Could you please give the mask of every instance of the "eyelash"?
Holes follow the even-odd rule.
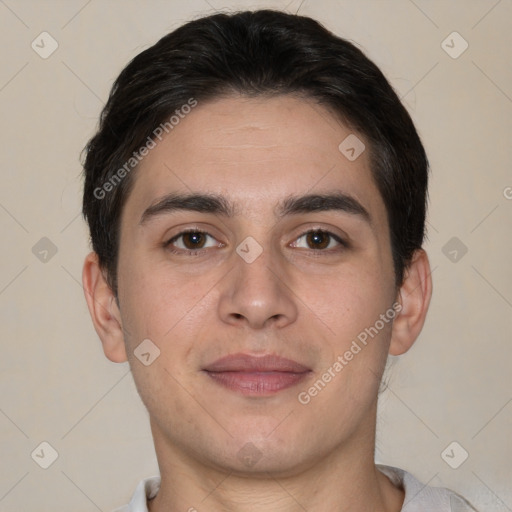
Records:
[[[184,235],[188,233],[196,233],[205,235],[214,239],[215,238],[206,231],[195,228],[182,231],[164,243],[164,248],[168,249],[173,254],[193,256],[199,256],[210,248],[204,248],[192,250],[188,249],[180,249],[172,248],[172,244],[182,237]],[[337,235],[329,231],[322,229],[311,229],[306,231],[297,237],[294,242],[312,233],[326,235],[337,242],[338,244],[344,248],[348,248],[349,244],[343,239]],[[333,252],[337,252],[341,249],[334,249],[304,249],[316,254],[325,253],[329,254]]]
[[[168,241],[164,243],[164,247],[168,249],[171,253],[180,255],[199,256],[209,249],[207,248],[203,248],[194,250],[184,249],[178,249],[172,248],[172,243],[179,239],[184,235],[188,233],[196,233],[206,235],[212,238],[215,238],[207,232],[203,230],[194,228],[182,231]]]
[[[321,229],[310,229],[301,234],[300,236],[295,239],[295,242],[300,239],[310,234],[319,234],[326,235],[332,240],[336,241],[341,247],[345,249],[349,247],[349,244],[343,239],[339,236],[327,230]],[[322,254],[320,253],[329,254],[333,252],[338,252],[342,249],[339,247],[334,249],[313,249],[309,248],[303,250],[307,250],[317,254]]]

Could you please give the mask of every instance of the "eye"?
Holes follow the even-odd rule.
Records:
[[[328,249],[332,249],[339,245],[344,246],[348,245],[338,236],[325,230],[310,230],[296,239],[296,240],[291,246],[313,250],[318,250],[322,251]]]
[[[198,252],[199,250],[222,245],[213,237],[206,232],[195,229],[184,231],[175,236],[165,243],[165,247],[169,247],[172,252],[179,253],[186,252],[191,253]]]

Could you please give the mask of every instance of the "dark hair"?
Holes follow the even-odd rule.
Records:
[[[156,128],[164,122],[167,130],[173,127],[169,120],[185,106],[233,94],[249,96],[298,94],[321,103],[363,137],[369,146],[372,173],[387,210],[397,287],[402,282],[405,270],[415,250],[421,247],[424,239],[428,173],[427,157],[411,118],[381,71],[361,51],[348,41],[334,35],[313,19],[271,10],[260,10],[207,16],[187,23],[162,38],[154,45],[136,56],[124,69],[116,80],[100,118],[99,130],[85,147],[83,214],[89,225],[93,250],[97,253],[109,284],[117,297],[117,266],[121,213],[132,186],[134,172],[141,148],[155,139]]]

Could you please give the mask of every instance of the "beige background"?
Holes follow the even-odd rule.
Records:
[[[467,496],[483,512],[512,511],[512,257],[512,1],[326,0],[246,2],[223,0],[152,1],[148,2],[91,0],[54,1],[2,0],[0,6],[2,53],[0,85],[2,158],[0,174],[0,224],[2,236],[0,295],[2,338],[0,365],[0,512],[107,511],[128,501],[138,480],[156,473],[157,469],[146,413],[135,390],[127,364],[117,365],[106,360],[89,318],[81,285],[81,266],[88,247],[88,234],[80,217],[81,191],[79,152],[92,134],[113,80],[130,58],[188,19],[214,10],[270,6],[314,16],[340,35],[357,42],[384,71],[405,102],[424,140],[432,165],[428,250],[431,258],[435,291],[427,326],[411,352],[394,360],[387,391],[381,396],[376,461],[405,468],[426,483],[450,487]],[[453,470],[440,455],[454,440],[470,454],[466,462]],[[30,46],[44,30],[58,42],[58,49],[45,60]],[[456,30],[470,45],[456,60],[446,53],[441,43]],[[38,446],[45,440],[58,452],[58,459],[46,470],[36,464],[49,460],[50,448]],[[461,39],[447,39],[452,53],[463,48]],[[44,244],[46,236],[58,249],[54,256]],[[461,448],[455,447],[452,460],[460,460]],[[459,247],[444,246],[454,236]],[[462,257],[461,242],[468,248]]]

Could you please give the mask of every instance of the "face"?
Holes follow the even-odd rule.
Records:
[[[233,471],[271,471],[283,474],[303,469],[347,446],[365,442],[372,433],[378,388],[389,346],[396,293],[386,209],[370,173],[368,144],[358,158],[349,160],[338,147],[353,132],[315,102],[288,96],[273,98],[228,98],[197,105],[141,162],[122,215],[118,269],[120,314],[127,354],[139,392],[150,414],[155,441],[180,456]],[[134,356],[137,347],[148,338],[161,354],[147,367]]]

